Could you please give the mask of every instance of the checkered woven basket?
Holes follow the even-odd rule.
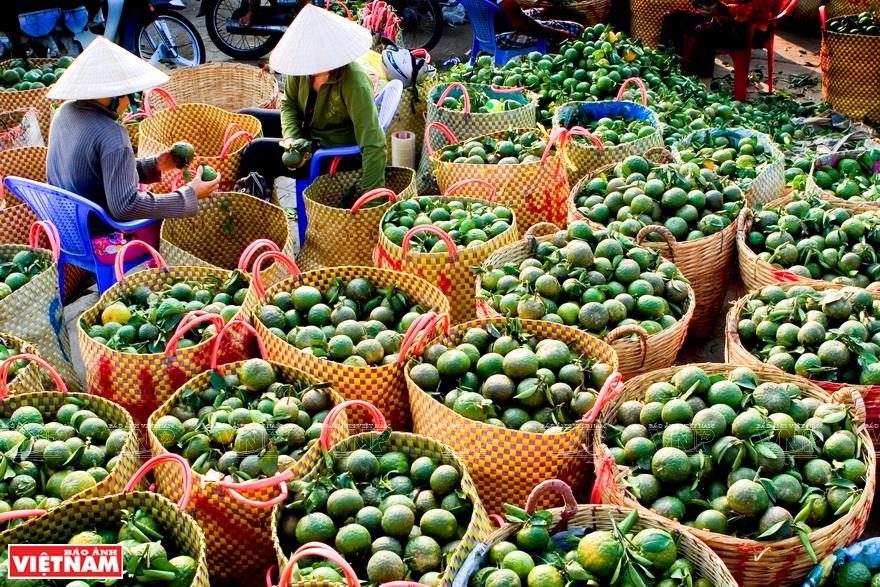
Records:
[[[781,197],[785,189],[785,159],[783,154],[770,137],[765,134],[749,129],[734,128],[736,129],[706,129],[695,131],[686,136],[682,141],[670,148],[676,160],[681,161],[679,147],[690,145],[696,141],[700,141],[708,135],[715,137],[721,135],[729,136],[734,142],[743,137],[757,137],[758,141],[771,156],[772,160],[766,165],[748,185],[743,188],[744,195],[748,204],[752,206],[759,203],[763,204]]]
[[[409,252],[410,238],[419,232],[428,231],[439,235],[442,230],[432,227],[421,226],[412,228],[404,238],[403,248],[392,242],[382,233],[380,222],[378,234],[379,241],[374,250],[373,262],[376,267],[404,271],[422,278],[435,285],[449,298],[451,310],[451,321],[455,324],[473,319],[475,315],[475,278],[473,268],[478,267],[495,251],[516,241],[518,236],[515,216],[510,227],[502,233],[477,246],[469,246],[457,251],[455,246],[450,246],[451,239],[446,248],[454,254],[437,253]],[[461,201],[469,205],[475,204],[492,205],[492,201],[478,198],[458,196],[452,197],[435,196],[436,199]],[[479,180],[464,180],[469,183],[479,183]],[[440,238],[449,238],[444,231]]]
[[[519,3],[523,10],[530,8],[549,8],[564,11],[563,14],[572,14],[577,17],[573,19],[588,27],[601,23],[606,23],[611,9],[611,0],[564,0],[560,1],[548,0],[521,0]]]
[[[242,254],[257,240],[267,240],[274,244],[275,248],[293,256],[293,241],[285,211],[279,207],[244,193],[236,192],[216,192],[199,200],[199,211],[195,216],[167,219],[162,222],[160,249],[167,262],[176,266],[204,266],[227,270],[240,269],[249,273],[248,259],[243,259]],[[273,264],[263,269],[263,280],[270,285],[280,280],[283,275],[280,268]]]
[[[318,177],[304,192],[304,196],[308,227],[305,244],[297,257],[297,262],[303,270],[350,265],[370,265],[372,252],[376,245],[381,216],[392,206],[394,201],[412,198],[417,195],[414,170],[404,168],[386,167],[384,187],[365,193],[353,203],[351,208],[342,207],[346,194],[357,192],[362,174],[360,170],[335,173]],[[374,202],[368,207],[363,206],[369,202]],[[374,203],[384,198],[384,202]]]
[[[840,0],[827,7],[820,7],[820,20],[822,27],[822,41],[820,49],[820,68],[822,75],[822,96],[834,109],[855,119],[867,119],[874,122],[880,122],[880,106],[876,98],[880,88],[880,70],[870,65],[880,58],[880,36],[841,33],[828,30],[825,25],[825,11],[828,8],[828,18],[867,11],[867,6]]]
[[[587,444],[589,430],[602,406],[619,391],[620,376],[617,372],[617,356],[611,346],[594,337],[573,328],[541,320],[521,320],[522,332],[540,340],[553,339],[565,342],[574,353],[609,364],[614,371],[597,397],[595,407],[577,424],[558,434],[538,434],[503,428],[465,418],[447,407],[417,386],[409,376],[409,369],[418,363],[417,359],[410,360],[405,371],[414,432],[436,439],[451,447],[466,464],[487,510],[500,514],[504,503],[523,503],[535,485],[546,479],[559,478],[570,484],[579,495],[584,493],[589,456],[583,449]],[[446,333],[425,341],[419,346],[426,346],[436,342],[451,348],[457,346],[470,328],[484,328],[489,323],[501,328],[508,320],[502,318],[484,318],[454,326]]]
[[[28,406],[37,408],[47,419],[54,419],[57,411],[64,404],[66,399],[72,399],[104,420],[111,430],[122,429],[127,432],[126,440],[121,450],[116,464],[106,478],[72,498],[64,501],[62,505],[50,512],[62,511],[73,503],[121,492],[139,466],[138,444],[136,426],[129,414],[120,406],[96,396],[80,393],[66,393],[62,391],[35,391],[13,395],[3,398],[0,414],[5,420],[19,407]],[[0,539],[7,540],[18,532],[17,527],[0,533]]]
[[[0,394],[12,395],[45,390],[44,375],[41,371],[41,366],[35,364],[33,359],[21,367],[12,379],[8,379],[4,382],[0,376]],[[17,352],[13,352],[8,359],[0,363],[0,375],[5,368],[2,363],[9,362],[13,359],[24,358],[31,359],[35,357],[42,359],[33,345],[15,336],[0,333],[0,343],[8,349],[17,349]],[[65,387],[62,380],[62,387]]]
[[[127,353],[112,349],[88,336],[88,328],[99,322],[102,310],[125,294],[143,285],[153,289],[164,288],[181,281],[204,282],[210,278],[227,279],[232,272],[203,266],[199,267],[182,266],[168,267],[158,254],[152,251],[157,268],[147,269],[128,275],[122,275],[118,282],[104,292],[96,304],[82,314],[78,322],[77,333],[81,356],[86,372],[86,386],[89,392],[111,400],[125,407],[139,424],[147,422],[149,416],[181,386],[191,378],[209,368],[212,343],[208,340],[177,350],[176,336],[170,340],[165,352],[144,354]],[[245,338],[229,337],[229,347],[224,347],[222,362],[230,362],[246,356],[247,342]],[[218,315],[197,316],[185,327],[178,328],[177,333],[182,336],[193,327],[209,321],[217,327],[223,323]],[[145,245],[140,241],[131,241],[116,254],[118,259],[125,258],[126,248],[135,243]]]
[[[812,163],[805,188],[806,192],[817,195],[835,206],[852,211],[880,210],[880,200],[863,202],[853,201],[837,197],[831,192],[823,189],[817,185],[814,179],[814,174],[818,168],[828,165],[835,166],[842,158],[854,158],[862,154],[864,150],[848,150],[829,154],[816,158]],[[875,177],[880,177],[880,162],[878,162],[873,170]]]
[[[567,214],[567,202],[569,187],[566,168],[562,154],[566,133],[563,129],[555,129],[547,139],[548,146],[541,161],[511,165],[478,165],[447,162],[441,161],[437,153],[429,151],[434,171],[441,193],[445,193],[450,187],[461,180],[474,178],[488,181],[496,190],[496,202],[511,208],[516,216],[521,235],[532,225],[542,222],[564,224]],[[497,138],[507,136],[507,130],[482,136]],[[450,132],[447,137],[453,144],[460,141]],[[550,155],[550,150],[555,144],[558,153]],[[435,123],[430,123],[426,129],[438,128]],[[515,132],[524,132],[532,129],[518,128]]]
[[[279,95],[279,87],[275,76],[263,69],[247,64],[231,62],[219,62],[174,69],[169,72],[170,81],[160,87],[172,95],[177,104],[197,103],[208,104],[233,113],[246,108],[277,108]]]
[[[0,92],[0,112],[5,112],[27,108],[35,108],[40,130],[43,140],[48,143],[50,125],[54,112],[56,102],[48,98],[49,87],[29,90]],[[38,68],[47,65],[54,65],[58,59],[42,58],[30,58],[26,60],[34,67]],[[0,63],[0,71],[11,68],[14,60],[7,60]]]
[[[539,484],[532,489],[525,504],[525,509],[530,515],[539,509],[541,502],[552,489],[558,492],[565,503],[564,507],[552,509],[553,521],[551,528],[552,537],[557,544],[564,543],[573,538],[578,538],[593,530],[610,530],[629,516],[633,509],[612,505],[578,504],[570,486],[557,479],[549,479]],[[676,537],[680,556],[692,562],[696,569],[695,578],[701,577],[709,580],[714,587],[737,587],[737,584],[719,557],[707,545],[687,531],[678,531]],[[515,534],[524,527],[523,523],[506,524],[494,532],[473,550],[454,579],[452,587],[467,587],[470,580],[480,567],[485,566],[488,553],[493,546],[503,541],[516,542]],[[637,532],[647,528],[668,529],[663,520],[656,515],[639,512],[639,518],[633,526],[632,531]]]
[[[630,20],[630,37],[634,40],[640,40],[647,47],[655,48],[659,46],[664,16],[669,13],[675,11],[695,11],[689,0],[630,0],[629,4]]]
[[[139,126],[138,157],[156,156],[170,149],[175,142],[186,141],[193,145],[196,155],[190,167],[194,169],[201,164],[211,166],[221,175],[220,190],[230,190],[238,178],[243,151],[250,141],[263,135],[259,120],[249,115],[235,114],[207,104],[182,104],[172,108],[156,112],[146,118]],[[157,193],[167,193],[186,183],[180,169],[163,173],[162,180],[150,188]]]
[[[719,556],[741,587],[787,586],[801,583],[814,564],[797,536],[774,542],[752,540],[691,528],[669,518],[660,518],[667,529],[690,533],[704,542]],[[819,560],[856,540],[865,529],[873,500],[876,483],[876,462],[873,444],[865,423],[865,407],[858,392],[850,388],[835,393],[833,400],[847,405],[853,418],[854,432],[858,434],[868,470],[865,488],[860,499],[849,512],[831,524],[815,529],[807,536]],[[593,440],[593,452],[596,471],[596,482],[593,493],[593,502],[609,503],[638,510],[640,515],[658,517],[640,503],[626,490],[624,480],[626,467],[617,466],[604,443],[603,428],[597,426]],[[681,367],[673,367],[644,374],[627,382],[624,391],[603,409],[599,417],[600,423],[615,422],[617,410],[627,400],[642,399],[647,388],[654,382],[669,380]],[[824,402],[832,401],[832,396],[805,380],[793,377],[771,367],[749,364],[760,380],[781,383],[795,383],[806,397],[812,397]],[[733,360],[728,356],[729,364],[695,364],[710,376],[727,374],[746,363]]]
[[[389,432],[386,447],[387,451],[400,451],[414,459],[425,456],[454,467],[461,473],[461,486],[464,494],[474,506],[471,520],[464,535],[452,553],[436,587],[450,587],[453,578],[470,552],[491,532],[491,523],[464,462],[451,448],[437,440],[420,435],[402,432]],[[380,431],[354,434],[335,444],[323,432],[320,440],[321,450],[325,455],[303,479],[307,481],[326,475],[328,464],[326,456],[335,462],[357,449],[367,447],[375,450],[387,424],[380,414],[375,414],[376,408],[370,405],[373,425]],[[283,504],[276,507],[273,513],[273,539],[280,569],[285,568],[291,553],[284,548],[277,530]],[[327,426],[332,427],[334,419],[347,408],[366,402],[346,402],[332,410],[325,420]],[[319,583],[297,582],[295,587],[321,587]]]
[[[194,558],[197,562],[196,575],[188,587],[210,587],[205,552],[205,537],[193,519],[180,511],[177,505],[157,493],[138,491],[129,491],[69,502],[0,535],[0,547],[5,551],[10,544],[65,544],[77,533],[94,529],[100,525],[121,526],[123,509],[132,512],[142,509],[147,510],[160,525],[163,537],[163,544],[172,545],[176,551]]]
[[[332,382],[336,391],[346,400],[357,399],[369,402],[378,407],[394,429],[407,431],[411,425],[402,362],[376,366],[360,367],[345,365],[306,353],[271,333],[257,318],[260,307],[259,303],[252,312],[252,320],[267,349],[269,360],[292,366],[316,377],[320,380]],[[336,280],[345,282],[355,278],[365,278],[378,288],[392,287],[405,292],[412,302],[439,313],[449,312],[449,301],[439,289],[426,281],[410,274],[371,267],[346,266],[308,271],[289,278],[264,291],[256,278],[255,287],[258,298],[266,299],[281,291],[289,292],[302,285],[309,285],[325,292]]]
[[[287,483],[291,480],[300,479],[315,466],[322,456],[317,444],[313,444],[290,468],[258,482],[222,483],[206,475],[191,471],[194,482],[189,493],[190,505],[188,513],[193,516],[206,536],[208,566],[213,580],[230,580],[247,581],[254,576],[259,576],[274,560],[272,534],[270,527],[272,506],[283,501],[287,494]],[[152,430],[158,419],[170,413],[185,394],[204,390],[211,385],[210,380],[215,371],[222,373],[234,373],[245,361],[239,361],[217,367],[213,366],[187,382],[151,415],[148,423],[150,449],[154,456],[169,454]],[[182,498],[183,476],[179,467],[173,467],[162,475],[157,475],[157,491],[174,500]],[[272,362],[272,366],[279,375],[279,381],[318,384],[320,380],[292,367]],[[342,441],[348,434],[347,421],[343,415],[331,432],[334,442]],[[331,388],[330,393],[335,406],[344,400]],[[243,322],[233,321],[221,333],[222,337],[233,325],[242,326]]]
[[[0,150],[5,150],[26,147],[40,147],[46,145],[41,135],[36,111],[33,107],[19,109],[8,112],[0,112]]]
[[[689,295],[684,310],[684,315],[671,327],[650,335],[639,325],[627,325],[618,327],[609,332],[603,340],[614,349],[618,357],[619,370],[625,379],[647,371],[669,366],[675,363],[679,351],[684,343],[696,306],[693,288],[689,285]],[[551,233],[540,237],[527,233],[526,238],[495,252],[483,263],[482,268],[486,270],[510,264],[518,266],[524,260],[532,256],[533,247],[537,243],[553,239],[558,227],[551,225],[537,225],[532,229],[547,229]],[[476,302],[478,319],[502,316],[484,300],[478,298]],[[476,290],[479,294],[481,288],[481,281],[478,274],[476,282]]]
[[[0,243],[28,243],[30,228],[37,218],[28,205],[19,200],[3,185],[0,189],[3,195],[3,200],[0,206]],[[33,146],[0,151],[0,178],[15,176],[42,182],[46,182],[46,161],[47,147]]]

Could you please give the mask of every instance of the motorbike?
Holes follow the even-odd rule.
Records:
[[[222,52],[236,59],[251,60],[264,56],[274,47],[306,0],[201,0],[199,16],[204,16],[208,36]],[[387,5],[395,12],[398,31],[397,39],[388,39],[403,48],[431,50],[441,38],[444,23],[441,6],[438,0],[387,0]],[[348,13],[348,8],[340,0],[311,0],[315,5]]]

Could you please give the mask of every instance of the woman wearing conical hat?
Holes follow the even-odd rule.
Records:
[[[138,185],[159,182],[161,172],[177,168],[176,159],[168,152],[150,158],[136,159],[126,129],[116,120],[129,106],[129,95],[156,87],[168,81],[168,76],[122,48],[98,36],[74,61],[49,91],[48,98],[66,101],[55,114],[50,128],[47,161],[47,179],[50,184],[87,198],[103,208],[117,221],[188,216],[196,214],[198,209],[197,200],[215,190],[220,178],[210,182],[201,180],[201,167],[190,183],[169,194],[156,194],[138,191]],[[107,232],[111,228],[93,219],[92,231]]]
[[[309,152],[295,170],[287,169],[281,162],[283,148],[279,146],[278,139],[306,139],[312,142],[313,148],[359,145],[361,152],[362,178],[360,187],[362,191],[384,186],[386,158],[385,134],[379,122],[373,95],[373,83],[363,68],[355,61],[370,49],[372,40],[369,32],[355,23],[307,2],[270,55],[269,66],[286,77],[279,110],[250,109],[241,111],[261,119],[265,138],[253,141],[245,151],[243,165],[247,171],[257,171],[269,179],[280,176],[302,176],[308,168]],[[342,164],[351,164],[352,157],[345,157]]]

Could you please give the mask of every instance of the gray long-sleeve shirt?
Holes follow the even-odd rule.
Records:
[[[116,113],[92,101],[70,101],[63,104],[55,114],[50,130],[47,160],[47,177],[48,183],[86,198],[101,206],[116,220],[123,221],[191,216],[198,212],[198,202],[194,189],[184,186],[172,193],[160,195],[138,191],[138,183],[155,183],[160,177],[155,158],[136,159],[126,129],[116,121]]]

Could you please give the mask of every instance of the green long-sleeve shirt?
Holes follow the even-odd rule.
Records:
[[[306,120],[305,114],[311,88],[310,76],[289,76],[285,78],[284,90],[280,106],[283,138],[307,138],[317,142],[322,147],[336,147],[356,144],[361,148],[363,173],[360,187],[362,191],[384,186],[386,159],[386,143],[384,131],[380,125],[372,91],[373,85],[369,77],[359,64],[353,63],[333,71],[325,84],[318,90],[311,120]]]

